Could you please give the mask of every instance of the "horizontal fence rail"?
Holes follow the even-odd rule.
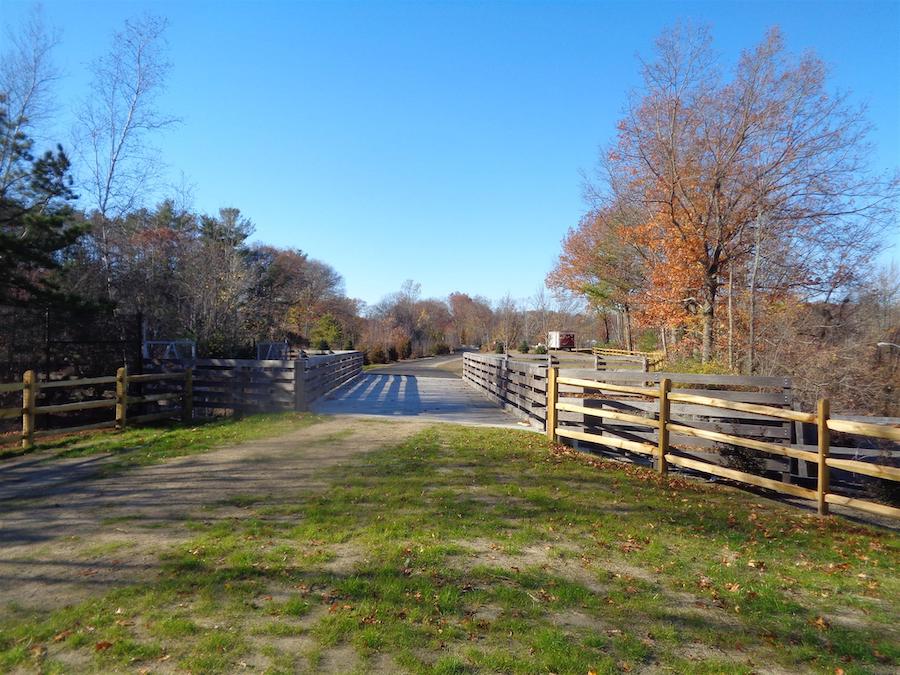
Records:
[[[660,473],[665,475],[670,465],[727,479],[816,502],[819,514],[827,515],[831,503],[893,518],[900,518],[900,508],[836,493],[829,487],[832,469],[900,482],[900,468],[882,464],[831,457],[831,431],[900,443],[900,428],[895,425],[832,419],[828,400],[820,400],[815,414],[791,409],[790,382],[782,378],[711,376],[651,373],[596,373],[561,370],[552,366],[548,372],[546,432],[551,440],[569,439],[652,457]],[[772,456],[812,463],[817,466],[815,489],[773,479],[710,460],[708,451],[721,452],[722,448],[737,447]],[[793,423],[815,424],[819,433],[815,452],[791,444],[789,425]],[[690,385],[712,387],[704,390],[682,388]],[[733,389],[713,389],[730,385]],[[653,379],[655,387],[646,386]]]
[[[21,393],[21,406],[0,408],[0,420],[21,418],[21,439],[22,448],[31,449],[36,438],[105,428],[125,429],[128,424],[180,419],[189,422],[198,410],[207,415],[223,410],[239,417],[248,411],[305,410],[318,398],[362,373],[363,356],[359,351],[340,352],[294,360],[195,359],[185,368],[181,362],[147,361],[144,369],[158,371],[132,375],[123,367],[114,375],[69,380],[39,381],[34,371],[25,371],[21,382],[0,383],[0,393]],[[61,427],[58,418],[55,425],[37,423],[45,417],[111,409],[110,417]],[[64,403],[44,400],[52,392],[56,401],[69,389],[70,397]]]
[[[33,447],[36,438],[52,435],[62,435],[87,430],[110,428],[124,429],[129,418],[132,422],[190,417],[191,370],[159,375],[128,375],[126,368],[120,368],[115,376],[109,376],[40,382],[32,370],[25,371],[21,383],[0,384],[0,391],[7,392],[22,391],[22,406],[0,409],[0,418],[10,419],[21,418],[21,443],[24,450]],[[115,415],[109,419],[61,427],[52,425],[38,430],[38,419],[47,416],[95,410],[113,407]],[[84,395],[86,389],[91,397],[63,403],[45,403],[41,401],[46,391],[77,390],[77,394]],[[157,404],[154,413],[128,417],[129,406],[142,406],[150,403]],[[157,385],[155,392],[132,395],[128,387],[154,381]]]
[[[547,412],[547,365],[533,362],[517,360],[504,356],[464,353],[463,379],[494,401],[517,416],[541,428],[544,428]]]

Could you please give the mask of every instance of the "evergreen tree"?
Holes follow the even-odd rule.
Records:
[[[62,295],[52,279],[52,272],[60,266],[60,252],[77,240],[84,230],[76,218],[70,202],[76,198],[71,188],[70,163],[61,146],[36,158],[32,155],[33,141],[22,130],[22,122],[10,117],[4,94],[0,94],[0,154],[6,158],[6,169],[0,192],[0,304],[19,305],[35,301],[59,300]]]

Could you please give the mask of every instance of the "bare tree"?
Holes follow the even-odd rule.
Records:
[[[111,266],[108,230],[111,221],[138,206],[158,175],[161,164],[157,151],[150,142],[150,135],[174,124],[176,119],[159,112],[157,103],[170,67],[164,55],[164,34],[167,23],[165,19],[147,15],[135,21],[126,21],[124,29],[114,35],[111,51],[92,64],[93,78],[89,93],[77,113],[78,126],[75,131],[78,151],[87,172],[82,184],[90,208],[94,210],[94,224],[99,233],[100,257],[110,279],[109,271]],[[112,284],[108,283],[108,292],[112,293]]]
[[[36,5],[32,9],[26,21],[19,27],[8,26],[8,47],[0,57],[0,102],[6,109],[8,118],[12,123],[3,127],[4,138],[0,139],[0,195],[6,194],[15,182],[23,179],[21,173],[14,170],[16,153],[14,149],[25,137],[42,138],[41,127],[53,113],[53,85],[60,75],[52,59],[52,53],[59,41],[58,33],[46,26],[41,9]]]

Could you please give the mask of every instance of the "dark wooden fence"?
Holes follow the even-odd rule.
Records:
[[[859,485],[858,477],[887,481],[900,481],[900,427],[880,418],[877,423],[831,416],[827,401],[821,401],[816,414],[795,409],[790,378],[571,369],[536,365],[490,355],[465,354],[464,379],[517,415],[543,425],[550,437],[594,451],[645,458],[666,472],[669,465],[736,481],[815,501],[823,514],[830,504],[839,504],[890,517],[900,517],[900,509],[851,494]],[[816,445],[803,444],[803,425],[816,430]],[[832,442],[832,433],[842,434],[843,445]]]
[[[191,420],[196,416],[205,417],[228,414],[240,416],[248,412],[291,410],[302,411],[324,394],[361,373],[363,361],[362,352],[350,351],[289,361],[226,359],[197,359],[189,363],[180,362],[148,361],[144,363],[146,373],[132,374],[120,367],[115,375],[41,382],[34,371],[27,371],[20,382],[0,383],[0,393],[21,397],[16,405],[0,408],[0,420],[20,420],[22,432],[10,438],[21,443],[26,449],[33,446],[35,439],[49,435],[60,435],[92,429],[113,428],[123,429],[128,425],[171,419]]]
[[[505,356],[467,353],[464,356],[463,379],[480,390],[486,396],[517,416],[543,428],[546,420],[547,365],[538,363],[511,359]]]

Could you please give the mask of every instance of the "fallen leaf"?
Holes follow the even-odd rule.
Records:
[[[109,641],[100,641],[95,644],[95,651],[100,652],[105,651],[112,647],[113,643]]]

